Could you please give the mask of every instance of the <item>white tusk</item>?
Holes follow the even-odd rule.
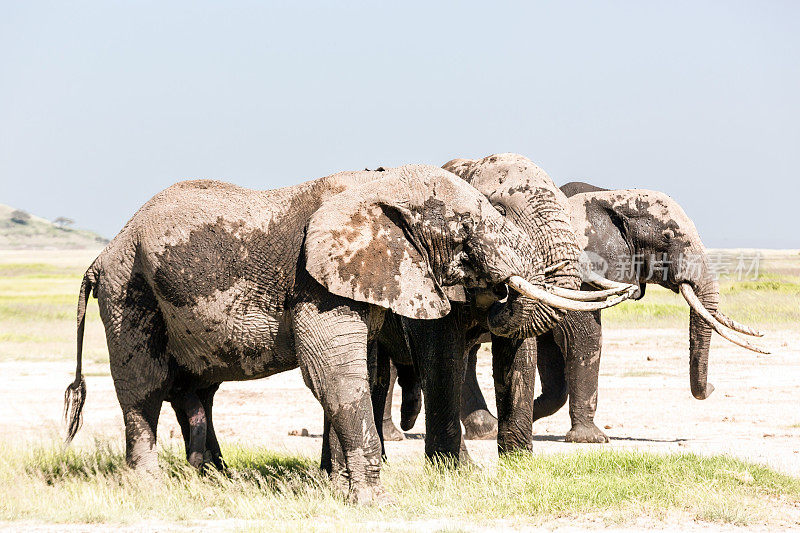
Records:
[[[590,270],[581,272],[584,282],[590,284],[594,285],[603,289],[627,289],[631,285],[624,283],[622,283],[610,280]]]
[[[759,353],[766,354],[771,353],[765,349],[750,343],[727,329],[715,319],[711,312],[706,309],[695,293],[692,287],[687,283],[682,283],[679,290],[691,308],[696,312],[720,335],[731,342],[749,350]]]
[[[725,326],[733,330],[750,336],[761,337],[765,335],[754,328],[742,324],[725,315],[721,311],[717,311],[712,313],[715,319]]]
[[[556,272],[561,270],[569,264],[570,263],[566,260],[560,262],[545,268],[544,272],[545,276]]]
[[[596,291],[585,291],[575,290],[554,286],[547,287],[547,291],[566,298],[578,301],[596,301],[603,300],[609,297],[628,292],[628,298],[639,288],[634,285],[626,285],[621,288],[615,288]]]
[[[615,305],[623,301],[630,296],[627,294],[620,295],[612,299],[601,302],[591,302],[577,301],[551,293],[541,288],[536,287],[522,277],[514,275],[509,277],[506,283],[518,292],[533,299],[537,300],[556,308],[572,311],[595,311],[607,308]]]

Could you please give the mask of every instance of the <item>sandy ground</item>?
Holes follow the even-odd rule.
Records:
[[[745,351],[716,336],[712,344],[710,379],[717,389],[706,401],[693,400],[688,387],[688,332],[677,329],[607,329],[604,344],[597,423],[611,438],[610,447],[644,449],[662,452],[724,453],[764,463],[784,472],[800,475],[800,345],[800,334],[796,331],[769,331],[764,343],[774,354],[762,356]],[[221,442],[265,445],[275,449],[318,457],[321,445],[322,409],[303,383],[298,370],[261,380],[223,384],[215,399],[215,423]],[[73,378],[73,363],[0,362],[3,385],[0,389],[0,423],[3,435],[14,435],[17,442],[49,440],[62,434],[61,415],[64,388]],[[122,420],[107,365],[94,364],[86,368],[88,391],[83,427],[76,440],[78,445],[90,443],[96,435],[106,435],[123,441]],[[563,436],[570,426],[566,407],[554,416],[536,423],[534,449],[538,453],[556,453],[605,445],[580,445],[564,443]],[[386,443],[389,458],[423,453],[424,416],[420,417],[405,441]],[[497,459],[495,441],[471,441],[467,444],[474,459],[487,466]],[[479,357],[479,380],[491,407],[494,403],[489,352],[484,348]],[[180,439],[180,433],[171,409],[165,404],[159,424],[159,440]],[[311,437],[290,436],[289,431],[307,428]],[[395,413],[399,412],[399,391],[395,390]]]

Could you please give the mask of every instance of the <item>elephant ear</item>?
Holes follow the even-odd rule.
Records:
[[[387,201],[379,191],[393,186],[387,180],[383,179],[345,191],[326,200],[312,216],[308,224],[305,243],[306,267],[309,273],[333,294],[390,309],[396,313],[409,318],[430,319],[441,318],[450,312],[450,304],[443,290],[432,274],[426,258],[409,238],[410,232],[405,231],[414,219],[414,214],[397,202]]]
[[[593,259],[603,263],[606,271],[600,273],[611,280],[641,285],[634,298],[641,299],[644,291],[637,266],[636,246],[631,231],[631,221],[628,215],[612,198],[618,191],[596,191],[576,194],[573,198],[573,206],[576,201],[582,204],[585,211],[585,227],[582,232],[585,237],[584,252]]]

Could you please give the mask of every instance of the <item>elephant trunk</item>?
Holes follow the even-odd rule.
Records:
[[[498,250],[515,250],[510,263],[507,255],[486,251],[482,258],[493,276],[493,284],[504,283],[513,290],[509,292],[507,300],[492,305],[487,316],[487,324],[491,332],[504,337],[523,338],[536,336],[552,329],[565,315],[566,311],[594,311],[609,307],[630,296],[632,287],[626,286],[590,296],[579,291],[581,280],[578,267],[579,251],[574,233],[567,220],[568,216],[553,194],[549,202],[538,201],[530,203],[521,213],[530,215],[521,219],[524,223],[510,222],[510,217],[491,217],[476,233],[482,243],[493,245]],[[473,253],[482,247],[470,247]]]
[[[557,205],[532,205],[528,207],[531,214],[520,225],[535,245],[536,261],[528,266],[536,269],[545,286],[577,290],[581,283],[578,268],[579,251],[573,230],[564,216],[549,220],[547,224],[543,224],[540,219],[543,213],[564,213]],[[566,310],[563,305],[547,303],[540,298],[532,298],[530,293],[522,294],[518,286],[511,293],[506,302],[494,304],[488,313],[488,328],[495,334],[508,337],[524,338],[538,335],[549,330],[565,316]],[[530,275],[522,275],[526,279],[531,280]]]
[[[507,337],[522,338],[536,336],[549,330],[564,317],[565,311],[551,306],[517,293],[512,293],[506,302],[497,302],[490,308],[487,320],[490,331],[496,335]]]
[[[708,381],[708,365],[710,344],[712,333],[712,327],[693,306],[690,311],[689,329],[690,365],[689,371],[691,392],[694,397],[701,400],[705,399],[713,392],[714,388]],[[716,313],[719,302],[719,286],[717,281],[711,276],[707,274],[702,283],[696,286],[696,296],[702,306],[711,313]]]
[[[705,399],[714,391],[713,385],[707,384],[708,360],[711,332],[715,331],[728,340],[751,351],[766,354],[771,353],[762,347],[739,336],[735,332],[740,332],[753,336],[760,336],[759,332],[753,328],[738,323],[718,311],[719,295],[719,286],[717,281],[707,273],[702,283],[696,285],[688,282],[681,282],[680,291],[691,308],[689,329],[690,337],[690,383],[693,396],[698,399]]]

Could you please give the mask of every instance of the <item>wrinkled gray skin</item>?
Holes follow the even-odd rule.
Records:
[[[171,401],[184,431],[189,459],[196,467],[207,461],[223,465],[210,419],[214,391],[223,381],[261,378],[300,366],[305,382],[323,406],[327,426],[341,456],[337,482],[355,501],[368,502],[387,496],[379,481],[381,445],[372,410],[373,386],[388,379],[388,360],[366,347],[380,332],[387,310],[416,324],[453,315],[446,291],[499,285],[512,275],[521,275],[540,288],[544,281],[539,245],[501,216],[486,198],[454,174],[432,166],[411,165],[382,172],[346,172],[278,190],[255,191],[211,180],[181,182],[157,194],[141,208],[87,270],[82,284],[78,310],[78,369],[65,397],[70,440],[78,428],[86,389],[80,370],[85,303],[91,292],[97,297],[109,349],[111,372],[125,423],[127,463],[138,471],[156,472],[156,428],[162,401]],[[496,304],[496,327],[509,334],[532,327],[527,323],[504,324],[504,305],[518,305],[511,297],[507,304]]]
[[[403,318],[398,329],[405,331],[406,343],[389,340],[386,345],[396,347],[390,357],[396,362],[412,362],[419,369],[426,413],[426,454],[457,457],[462,453],[460,421],[464,419],[468,437],[497,438],[500,452],[531,448],[532,430],[533,380],[535,373],[535,342],[524,340],[550,330],[565,314],[512,292],[505,304],[495,303],[495,294],[470,290],[464,304],[454,305],[450,316],[434,321],[416,321]],[[523,230],[543,254],[544,268],[563,263],[562,268],[547,276],[546,283],[571,289],[579,288],[577,239],[571,226],[567,199],[545,172],[528,159],[518,154],[497,154],[478,160],[455,159],[445,164],[444,168],[460,176],[486,196],[505,217]],[[498,420],[489,413],[473,375],[467,374],[466,388],[478,390],[462,403],[461,392],[467,359],[474,356],[479,344],[492,339],[494,377],[497,394]],[[403,389],[404,406],[401,423],[404,429],[411,428],[419,407],[419,389]],[[376,404],[376,409],[383,407],[383,436],[399,438],[401,434],[391,421],[390,395],[385,403]]]
[[[581,248],[605,259],[607,267],[606,277],[613,280],[640,285],[637,299],[643,297],[647,283],[655,283],[678,293],[680,283],[689,282],[705,307],[716,312],[719,300],[719,286],[710,270],[705,250],[694,224],[676,202],[664,193],[639,189],[611,191],[583,183],[573,182],[562,187],[572,206],[572,220]],[[594,423],[598,391],[598,379],[602,340],[600,312],[568,312],[566,318],[551,331],[537,338],[537,364],[542,383],[542,395],[535,399],[534,420],[553,414],[565,404],[568,397],[572,427],[565,437],[568,442],[608,442],[608,438]],[[690,339],[689,371],[691,392],[696,399],[706,399],[714,389],[707,381],[708,357],[712,328],[690,309],[689,335]],[[476,388],[463,390],[465,403],[474,402],[480,391]],[[632,268],[631,256],[642,258],[639,268]],[[681,263],[681,257],[694,257],[693,263]],[[475,367],[470,365],[466,375],[474,375]]]
[[[664,193],[639,189],[608,191],[585,183],[571,183],[562,187],[573,205],[573,222],[583,248],[604,258],[608,265],[607,278],[640,285],[639,298],[644,295],[646,283],[655,283],[678,293],[681,282],[690,284],[706,309],[715,313],[719,302],[719,286],[709,264],[705,249],[694,224],[677,203]],[[602,336],[600,312],[590,313],[569,313],[563,323],[551,333],[540,337],[539,368],[543,390],[534,407],[534,419],[550,415],[564,404],[564,389],[569,390],[569,406],[572,426],[565,439],[570,442],[607,442],[608,438],[594,423],[598,392],[598,381]],[[715,389],[707,380],[709,351],[712,329],[694,310],[690,310],[689,331],[689,376],[692,395],[698,399],[706,399]],[[630,257],[642,257],[638,268],[632,267]]]

